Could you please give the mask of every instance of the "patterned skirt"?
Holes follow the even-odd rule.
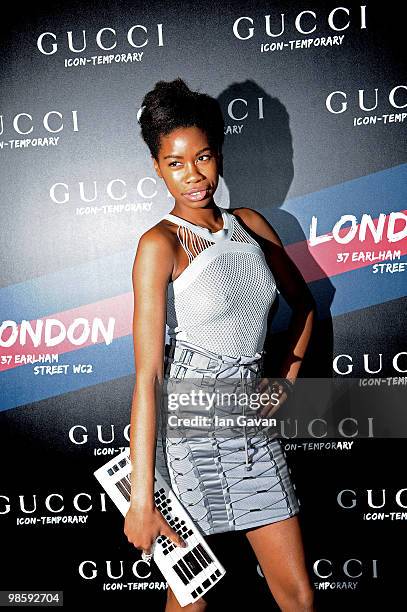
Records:
[[[222,426],[222,417],[248,413],[238,404],[224,407],[215,402],[205,411],[206,429],[197,433],[186,427],[169,428],[169,387],[167,386],[161,397],[156,453],[156,466],[194,522],[205,535],[252,528],[289,518],[298,513],[300,504],[281,442],[259,426]],[[262,376],[263,351],[252,357],[234,357],[216,354],[189,342],[172,339],[170,345],[166,346],[164,385],[170,385],[172,391],[182,381],[182,390],[210,393],[214,385],[227,383],[227,392],[246,389]],[[176,411],[177,421],[187,414],[187,410]]]

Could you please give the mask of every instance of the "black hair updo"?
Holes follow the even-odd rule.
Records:
[[[221,153],[224,140],[224,121],[221,109],[217,100],[206,94],[190,90],[184,80],[179,77],[172,81],[158,81],[152,90],[145,94],[139,114],[139,121],[141,128],[141,135],[148,147],[152,156],[157,160],[160,146],[160,137],[168,134],[175,129],[183,127],[197,127],[203,130],[207,135],[210,146]]]

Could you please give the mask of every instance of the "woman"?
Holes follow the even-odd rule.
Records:
[[[192,439],[177,439],[177,449],[183,449],[181,466],[176,470],[170,437],[156,440],[158,398],[157,390],[166,378],[257,380],[262,373],[263,348],[269,311],[276,296],[276,284],[292,309],[290,341],[280,375],[287,384],[279,386],[279,404],[262,408],[262,416],[270,416],[286,399],[289,386],[296,378],[310,338],[315,307],[307,286],[286,254],[279,237],[263,216],[249,208],[219,209],[213,198],[221,171],[224,124],[219,105],[210,96],[193,91],[179,78],[171,82],[160,81],[144,98],[139,120],[143,137],[150,150],[155,170],[175,199],[173,211],[140,237],[133,268],[134,308],[133,335],[137,378],[132,401],[130,441],[132,466],[131,506],[125,518],[124,532],[137,549],[149,551],[155,539],[162,534],[181,547],[184,543],[155,506],[153,494],[154,466],[162,462],[168,483],[205,536],[238,529],[244,531],[256,555],[273,596],[282,610],[313,611],[313,593],[305,565],[303,547],[298,519],[299,506],[280,441],[257,436],[249,439],[245,430],[226,438],[218,432],[196,451]],[[166,610],[205,610],[204,597],[182,609],[169,588]],[[165,323],[169,327],[170,347],[165,347]]]

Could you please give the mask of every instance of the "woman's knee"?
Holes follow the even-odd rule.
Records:
[[[280,602],[281,610],[285,611],[286,610],[291,612],[294,610],[300,612],[312,612],[314,609],[314,590],[309,585],[305,585],[302,587],[298,587],[294,590],[291,590],[283,595]]]
[[[312,610],[314,606],[314,591],[311,587],[307,587],[299,593],[299,601],[304,610]]]

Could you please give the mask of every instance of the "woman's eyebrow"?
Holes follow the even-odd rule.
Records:
[[[164,158],[162,159],[173,158],[182,159],[183,157],[183,156],[172,154],[162,157]],[[210,147],[206,147],[202,149],[201,149],[198,151],[197,151],[196,155],[198,155],[205,151],[210,150]]]

